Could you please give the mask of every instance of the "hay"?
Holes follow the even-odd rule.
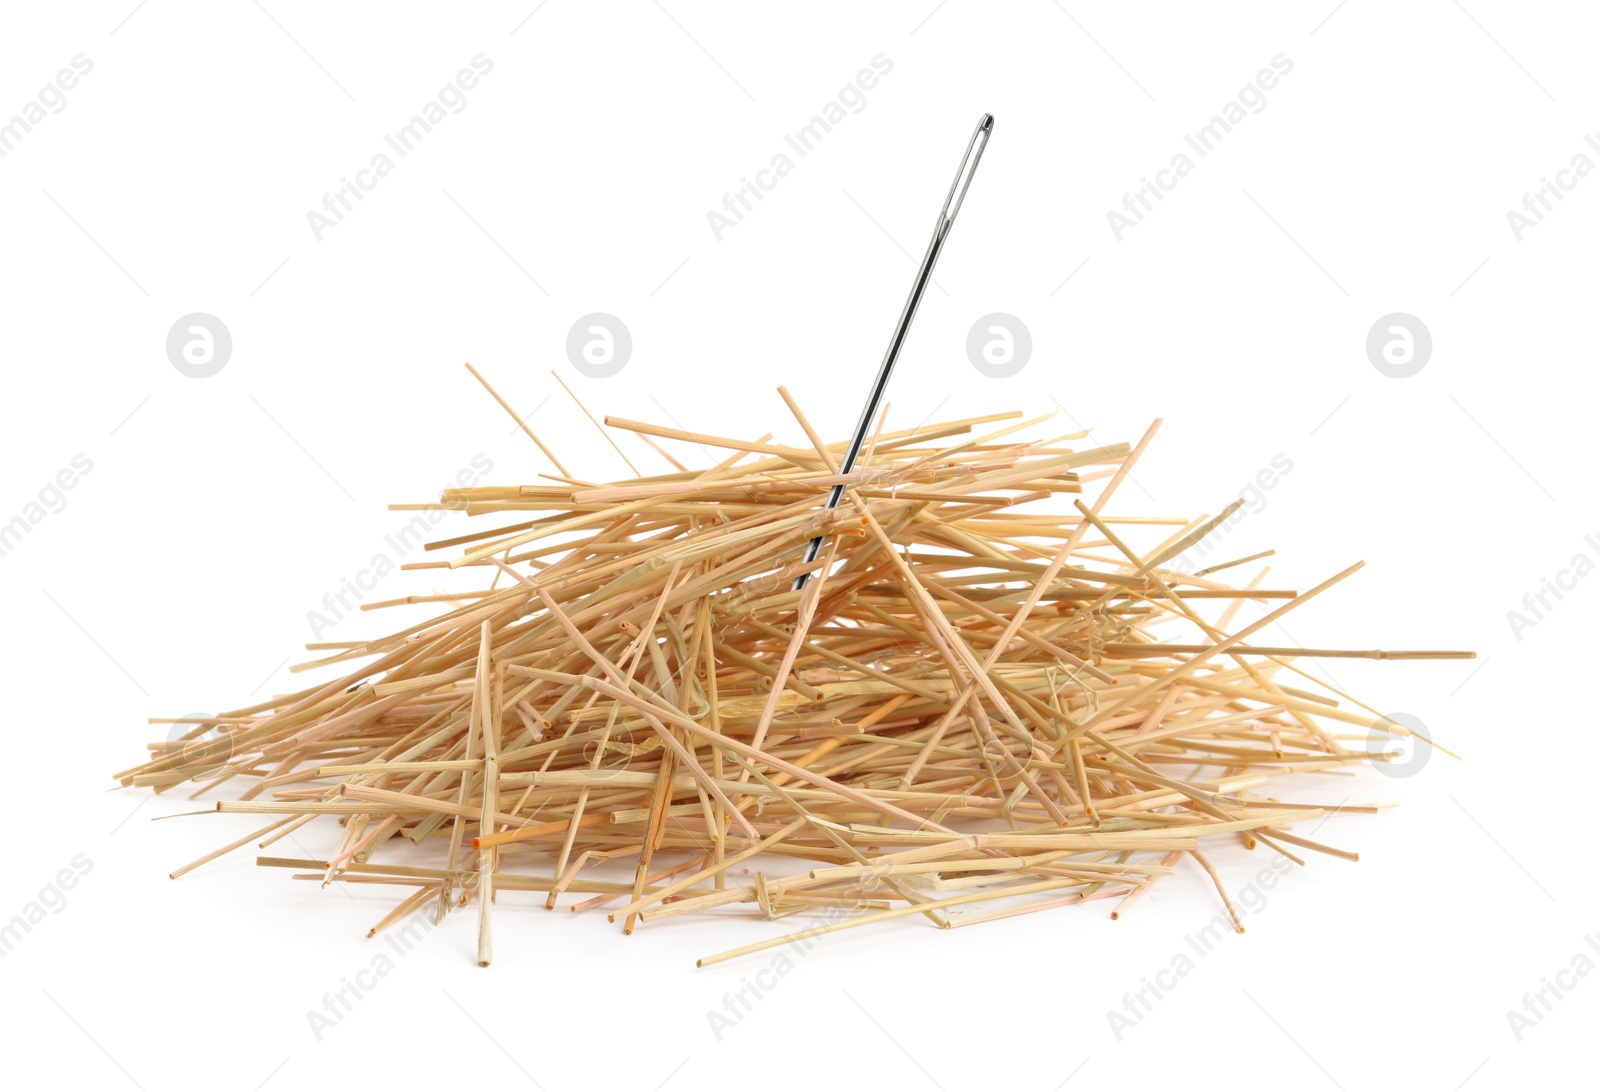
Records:
[[[255,841],[264,847],[324,815],[344,825],[328,859],[259,858],[313,881],[394,885],[407,895],[373,932],[427,906],[433,914],[477,902],[480,964],[491,961],[490,915],[497,891],[535,891],[633,927],[680,914],[809,915],[822,923],[702,959],[702,964],[852,927],[919,915],[943,928],[1116,897],[1121,911],[1191,855],[1225,891],[1200,848],[1218,840],[1347,856],[1290,830],[1335,810],[1260,796],[1269,781],[1369,763],[1368,732],[1407,730],[1300,670],[1296,656],[1449,657],[1468,653],[1283,648],[1249,643],[1253,635],[1354,572],[1358,564],[1305,591],[1232,585],[1172,564],[1232,513],[1196,520],[1113,517],[1104,510],[1147,444],[1096,446],[1080,433],[1027,442],[1014,437],[1045,422],[1008,414],[876,434],[855,473],[837,474],[843,444],[823,445],[785,391],[809,446],[738,440],[608,418],[680,466],[651,436],[725,454],[714,466],[602,484],[549,475],[545,484],[447,490],[438,503],[492,526],[428,545],[449,559],[416,564],[482,573],[478,591],[365,604],[364,610],[449,599],[438,617],[367,642],[313,646],[327,655],[300,668],[339,667],[336,680],[200,721],[119,780],[160,791],[251,783],[217,811],[267,813],[272,823],[173,874]],[[631,865],[632,878],[598,879],[608,861]],[[1247,598],[1267,611],[1245,626],[1236,617]],[[817,562],[801,563],[808,539],[827,537]],[[828,489],[848,485],[838,510],[821,511]]]

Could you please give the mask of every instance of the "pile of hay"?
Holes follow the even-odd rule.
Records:
[[[815,925],[703,959],[703,964],[813,935],[918,914],[943,927],[1143,892],[1189,855],[1211,872],[1200,843],[1221,838],[1353,857],[1290,831],[1326,812],[1257,795],[1270,780],[1369,762],[1368,731],[1405,729],[1299,671],[1296,650],[1252,645],[1248,638],[1359,567],[1304,592],[1228,583],[1172,565],[1233,511],[1205,520],[1118,518],[1104,511],[1146,445],[1087,446],[1081,433],[1022,442],[1012,413],[876,434],[853,474],[837,474],[843,444],[823,445],[795,409],[811,446],[737,440],[609,419],[618,430],[718,449],[728,457],[706,469],[675,472],[598,485],[551,476],[545,484],[448,490],[438,503],[489,526],[428,546],[483,577],[476,591],[395,601],[449,600],[442,615],[371,641],[318,647],[345,674],[327,683],[189,724],[120,781],[161,790],[251,783],[218,811],[269,813],[272,823],[197,863],[255,841],[264,847],[322,816],[345,828],[328,859],[260,858],[313,880],[394,885],[407,894],[374,931],[426,906],[434,914],[477,902],[480,963],[490,961],[490,913],[497,890],[543,891],[623,924],[718,911],[771,919],[802,911]],[[1319,656],[1434,657],[1463,654],[1316,651]],[[1268,611],[1246,626],[1236,616],[1246,598]],[[825,494],[841,480],[848,487],[837,510],[823,510]],[[801,564],[807,540],[827,536],[816,563]],[[634,877],[597,878],[620,860]]]

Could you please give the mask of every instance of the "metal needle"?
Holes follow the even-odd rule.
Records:
[[[963,201],[993,127],[993,116],[985,113],[980,119],[969,141],[965,155],[939,215],[935,228],[905,304],[840,468],[841,475],[851,473],[884,395],[893,369],[919,304],[932,275],[933,269]],[[803,561],[810,564],[818,555],[825,536],[819,535],[808,542]],[[841,482],[830,489],[825,508],[829,510],[836,508],[846,486]],[[802,573],[794,579],[793,590],[804,588],[810,573]]]

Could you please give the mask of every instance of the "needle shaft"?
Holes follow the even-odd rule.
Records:
[[[946,239],[962,204],[993,127],[993,116],[986,113],[980,118],[940,213],[933,233],[853,434],[840,468],[842,475],[851,473],[885,394],[894,367]],[[810,564],[819,554],[825,537],[819,534],[808,542],[803,560]],[[842,497],[845,486],[841,483],[832,486],[824,508],[830,510],[836,508]],[[793,590],[803,589],[810,574],[804,572],[795,578]]]

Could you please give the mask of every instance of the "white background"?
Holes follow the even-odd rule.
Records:
[[[1591,859],[1593,621],[1600,579],[1584,579],[1518,640],[1506,616],[1600,534],[1592,484],[1594,250],[1600,179],[1587,176],[1520,242],[1505,217],[1600,129],[1592,9],[1488,0],[1227,5],[855,4],[493,3],[445,14],[421,5],[123,3],[9,6],[0,40],[0,119],[19,109],[80,52],[94,68],[0,163],[5,394],[0,523],[15,517],[80,452],[94,467],[1,563],[9,801],[0,921],[24,910],[79,853],[93,868],[0,964],[7,1072],[87,1088],[286,1088],[394,1078],[550,1089],[845,1086],[1042,1089],[1107,1086],[1483,1089],[1534,1086],[1591,1065],[1580,1044],[1600,1002],[1600,974],[1587,977],[1518,1041],[1506,1017],[1600,932]],[[1317,837],[1362,853],[1359,865],[1314,855],[1119,1041],[1106,1018],[1219,909],[1207,880],[1189,864],[1118,923],[1103,903],[945,933],[916,920],[827,940],[719,1041],[706,1019],[765,957],[695,971],[693,958],[793,927],[744,917],[647,925],[626,939],[600,916],[545,912],[536,895],[501,897],[493,968],[474,966],[475,915],[456,914],[319,1041],[305,1016],[379,950],[363,934],[390,906],[385,892],[324,890],[254,866],[249,849],[172,883],[167,871],[258,825],[241,816],[149,820],[203,804],[105,787],[166,732],[145,719],[225,708],[295,685],[310,612],[405,522],[386,503],[425,500],[481,452],[506,484],[551,468],[461,367],[472,360],[582,477],[628,474],[549,374],[558,370],[596,412],[798,441],[774,387],[785,382],[828,435],[851,427],[963,144],[985,109],[997,128],[891,388],[891,425],[1055,403],[1106,441],[1135,440],[1156,415],[1167,422],[1115,510],[1187,516],[1219,509],[1280,452],[1294,468],[1228,539],[1231,556],[1276,546],[1271,583],[1305,588],[1360,558],[1368,568],[1291,618],[1286,645],[1478,649],[1476,663],[1322,662],[1316,669],[1382,710],[1411,713],[1464,761],[1436,755],[1417,777],[1330,779],[1294,791],[1403,806],[1329,821]],[[1105,216],[1281,52],[1294,71],[1121,242]],[[468,98],[319,242],[305,217],[480,52],[494,64]],[[893,71],[719,242],[705,217],[880,53]],[[627,322],[635,354],[616,379],[579,377],[564,355],[568,326],[594,310]],[[1027,323],[1035,355],[1014,379],[986,379],[965,358],[967,328],[996,310]],[[1402,310],[1432,330],[1433,358],[1409,380],[1379,375],[1363,348],[1375,319]],[[186,379],[166,359],[167,329],[191,311],[226,322],[234,354],[215,378]],[[406,622],[393,611],[344,619],[327,640],[386,631]],[[387,577],[374,599],[452,586],[426,571]],[[1265,861],[1219,848],[1214,856],[1237,894]],[[649,474],[665,464],[627,436],[623,448]],[[308,855],[333,845],[332,826],[300,835]]]

